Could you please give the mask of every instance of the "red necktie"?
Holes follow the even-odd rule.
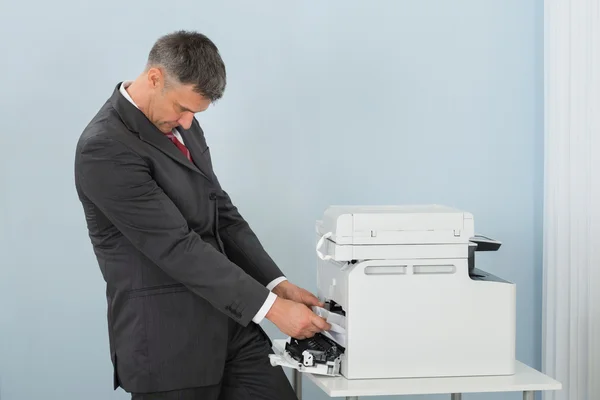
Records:
[[[176,146],[188,159],[191,163],[192,161],[191,155],[190,153],[186,146],[179,141],[177,137],[172,133],[174,132],[171,132],[166,134],[166,135]]]

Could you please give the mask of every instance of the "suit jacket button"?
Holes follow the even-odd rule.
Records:
[[[215,200],[217,197],[215,193],[210,193],[209,198],[211,200]]]

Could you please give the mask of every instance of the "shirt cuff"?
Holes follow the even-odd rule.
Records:
[[[259,310],[252,320],[254,323],[259,324],[264,318],[274,303],[277,297],[272,291],[274,287],[275,287],[280,283],[288,279],[284,276],[277,278],[272,281],[267,285],[267,289],[270,291],[268,296],[263,305]]]
[[[287,280],[288,279],[284,276],[277,278],[272,281],[266,286],[269,291],[272,291],[274,287],[275,287],[280,283]]]
[[[252,320],[255,324],[260,324],[274,303],[277,298],[277,297],[274,293],[270,292],[269,293],[267,298],[265,301],[262,306]]]

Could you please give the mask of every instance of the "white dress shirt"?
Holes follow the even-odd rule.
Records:
[[[283,281],[287,280],[287,278],[283,276],[275,279],[267,285],[267,288],[270,292],[266,300],[255,316],[253,317],[252,321],[258,324],[263,320],[267,313],[270,309],[275,301],[277,297],[272,291],[273,288]],[[139,108],[132,99],[126,89],[130,85],[132,81],[125,81],[119,88],[121,94],[130,102],[135,106]],[[177,129],[173,129],[173,133],[180,142],[185,145],[185,144],[181,135]]]

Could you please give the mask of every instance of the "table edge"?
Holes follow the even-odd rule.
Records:
[[[515,362],[522,365],[527,369],[532,370],[537,373],[542,375],[550,381],[546,383],[523,384],[504,388],[495,388],[492,390],[482,390],[480,387],[475,390],[463,389],[457,393],[501,393],[531,391],[554,391],[562,389],[562,384],[556,380],[520,361],[516,360]],[[423,391],[419,390],[400,392],[391,392],[376,394],[369,391],[355,391],[351,392],[342,390],[331,389],[322,383],[321,377],[308,373],[302,373],[326,394],[331,397],[362,396],[375,396],[398,395],[426,395],[449,394],[449,392],[437,390]]]
[[[491,390],[482,390],[479,388],[476,390],[463,390],[459,393],[490,393],[534,391],[553,391],[562,389],[562,384],[553,378],[534,368],[518,360],[514,362],[524,367],[525,369],[544,376],[550,382],[538,384],[525,384]],[[330,389],[322,383],[321,379],[330,377],[324,377],[312,375],[314,374],[298,372],[304,375],[317,386],[326,394],[331,397],[362,396],[406,395],[448,394],[448,392],[443,392],[438,390],[434,390],[425,392],[419,390],[408,392],[392,392],[388,394],[375,394],[363,391],[350,392],[334,389]],[[273,340],[273,348],[284,343],[285,339]]]

